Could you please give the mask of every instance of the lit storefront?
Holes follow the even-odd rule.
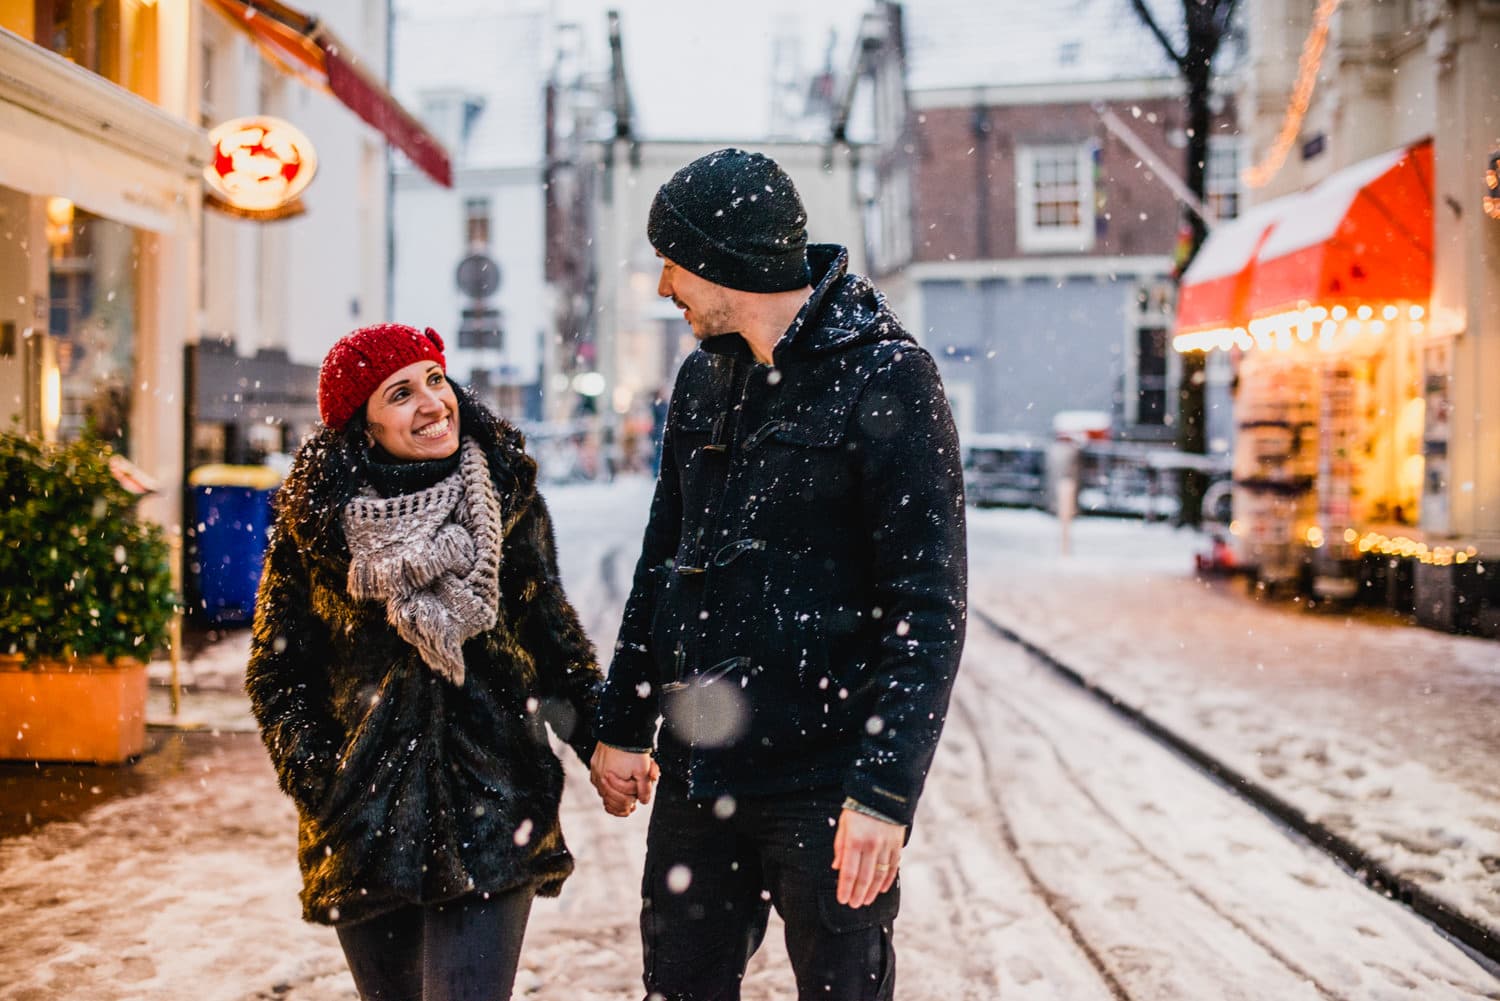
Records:
[[[1355,598],[1363,553],[1425,544],[1413,541],[1424,504],[1442,503],[1448,417],[1446,340],[1432,337],[1433,239],[1433,148],[1426,140],[1347,167],[1304,191],[1264,203],[1212,233],[1182,281],[1175,346],[1180,351],[1226,351],[1237,368],[1234,521],[1232,528],[1241,559],[1267,585],[1309,586],[1318,597]],[[1433,548],[1434,557],[1463,562],[1474,552]]]
[[[167,54],[187,51],[192,18],[186,3],[90,4],[46,3],[0,4],[0,131],[6,138],[0,163],[0,421],[18,417],[23,428],[50,438],[72,439],[89,429],[165,487],[180,481],[182,464],[181,347],[194,333],[193,298],[204,147],[203,133],[172,111],[186,102],[187,82]],[[169,524],[176,520],[176,492],[166,488],[147,502],[153,516]]]

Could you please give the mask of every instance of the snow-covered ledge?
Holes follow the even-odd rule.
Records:
[[[0,29],[0,103],[10,103],[186,178],[200,174],[209,151],[205,133],[133,93],[8,30]]]

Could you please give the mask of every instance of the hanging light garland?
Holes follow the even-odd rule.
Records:
[[[1313,26],[1304,44],[1299,61],[1298,77],[1280,129],[1270,148],[1260,162],[1246,169],[1243,174],[1244,183],[1251,188],[1261,188],[1276,175],[1284,164],[1287,155],[1298,136],[1310,104],[1327,41],[1332,17],[1341,0],[1320,0],[1314,16]]]
[[[1485,176],[1486,192],[1483,198],[1483,206],[1486,213],[1492,219],[1500,220],[1500,148],[1490,153]]]

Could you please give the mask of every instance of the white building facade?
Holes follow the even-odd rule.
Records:
[[[453,154],[454,187],[445,190],[408,165],[398,162],[393,179],[393,320],[437,329],[447,339],[450,371],[511,418],[540,419],[552,313],[544,276],[545,232],[545,95],[557,30],[550,2],[524,0],[506,4],[397,4],[394,43],[394,90]],[[477,280],[461,289],[457,272],[466,258]],[[497,270],[499,284],[490,291]]]
[[[330,94],[306,85],[266,59],[251,40],[228,19],[205,7],[200,42],[194,51],[199,81],[199,122],[205,130],[233,118],[265,115],[289,122],[310,140],[318,159],[317,174],[299,198],[305,211],[285,219],[263,222],[205,209],[202,229],[201,338],[198,413],[190,455],[194,463],[255,460],[266,453],[290,452],[315,421],[315,368],[336,339],[356,327],[385,320],[389,310],[389,241],[388,148],[385,139]],[[385,76],[388,28],[385,5],[367,0],[311,0],[302,10],[329,25],[373,77]]]

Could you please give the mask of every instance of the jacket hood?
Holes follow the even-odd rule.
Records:
[[[275,495],[277,529],[289,532],[304,551],[348,557],[340,516],[345,505],[368,481],[368,457],[360,428],[350,425],[337,430],[322,426],[301,444],[285,481]],[[535,493],[536,464],[526,453],[523,433],[483,405],[465,388],[453,384],[458,401],[461,437],[475,440],[483,449],[508,520],[528,507]]]
[[[808,259],[813,278],[813,292],[775,347],[773,361],[778,366],[792,360],[843,351],[853,347],[891,340],[914,341],[888,306],[885,297],[867,277],[848,273],[849,253],[844,246],[833,244],[813,244],[808,246]],[[710,337],[703,342],[703,350],[750,359],[749,347],[738,333]]]

